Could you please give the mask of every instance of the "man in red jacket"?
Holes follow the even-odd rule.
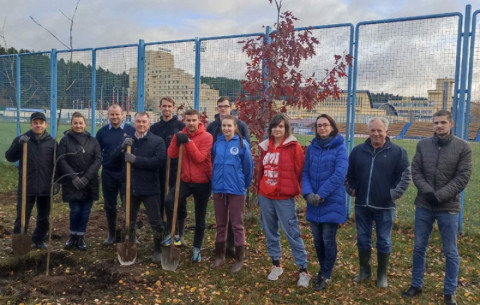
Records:
[[[180,145],[184,144],[182,160],[179,202],[178,213],[178,218],[183,219],[187,217],[186,202],[186,198],[193,194],[195,209],[195,231],[193,245],[193,251],[192,262],[201,262],[201,248],[203,240],[205,228],[205,218],[207,206],[211,191],[211,179],[212,173],[211,152],[213,140],[212,135],[206,131],[205,127],[199,120],[199,112],[194,109],[190,109],[185,112],[185,122],[186,126],[182,131],[175,134],[168,148],[168,156],[171,158],[178,158]],[[174,189],[172,186],[165,203],[167,214],[167,227],[171,228],[171,223],[173,215]],[[170,240],[168,235],[165,241]]]

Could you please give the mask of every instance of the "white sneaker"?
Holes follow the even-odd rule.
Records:
[[[270,280],[274,281],[278,280],[279,277],[282,273],[283,275],[283,268],[279,266],[272,266],[270,273],[267,278]]]
[[[308,288],[311,279],[311,275],[309,273],[305,272],[301,272],[299,275],[299,280],[298,278],[297,286],[302,287]]]

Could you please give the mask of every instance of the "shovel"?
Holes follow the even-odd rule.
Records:
[[[117,248],[118,260],[121,265],[126,266],[131,265],[135,262],[137,254],[137,246],[135,242],[130,242],[130,203],[131,181],[131,164],[128,162],[126,162],[126,188],[125,213],[125,242],[117,244]],[[127,147],[127,153],[131,153],[131,147],[129,144]]]
[[[180,184],[180,178],[182,161],[183,147],[182,143],[179,149],[178,164],[176,180],[175,188],[174,207],[173,214],[171,232],[170,230],[171,241],[170,246],[163,246],[162,249],[161,263],[162,269],[169,271],[175,271],[179,263],[180,257],[180,250],[177,248],[175,248],[174,241],[174,236],[176,224],[177,216],[178,204]]]
[[[166,171],[165,186],[165,190],[164,195],[165,193],[164,200],[167,197],[169,189],[169,183],[170,167],[171,161],[170,157],[167,157]],[[163,222],[165,223],[167,222],[166,213],[165,207],[163,207]]]
[[[25,232],[26,214],[26,197],[27,163],[27,142],[24,142],[23,145],[22,173],[22,177],[21,212],[21,230],[19,234],[12,234],[12,246],[14,254],[21,256],[25,255],[30,251],[31,245],[31,236]]]

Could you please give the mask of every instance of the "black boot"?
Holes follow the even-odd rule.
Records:
[[[134,228],[130,228],[129,233],[129,242],[136,243],[138,244],[139,242],[136,236],[136,229]]]
[[[383,253],[377,252],[377,259],[378,263],[377,272],[377,284],[376,282],[377,287],[382,288],[386,288],[388,287],[387,276],[387,271],[389,260],[390,253]]]
[[[102,243],[102,245],[107,246],[112,245],[116,240],[116,213],[112,211],[107,211],[106,214],[108,229],[108,236],[106,240]]]
[[[234,236],[231,224],[231,223],[229,220],[227,227],[227,233],[226,252],[226,256],[228,257],[235,258],[235,251],[234,240]]]
[[[64,248],[65,249],[67,250],[77,246],[78,240],[78,236],[76,235],[70,234],[70,236],[66,242]]]
[[[154,232],[154,251],[152,259],[153,264],[154,263],[158,263],[161,261],[161,257],[162,239],[162,233],[156,232]]]
[[[87,250],[87,246],[84,238],[84,235],[78,235],[77,238],[78,239],[77,244],[76,246],[78,250],[82,251],[86,251]]]
[[[218,268],[225,263],[225,242],[218,242],[220,243],[215,243],[215,259],[211,266],[212,269],[216,269]]]
[[[370,278],[371,276],[371,250],[359,250],[359,255],[360,273],[353,280],[357,283]]]
[[[244,254],[245,246],[236,246],[235,249],[235,258],[236,260],[234,264],[231,269],[232,274],[233,273],[236,273],[240,271],[243,267],[244,258]]]

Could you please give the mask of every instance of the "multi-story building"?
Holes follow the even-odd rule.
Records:
[[[194,107],[194,102],[195,80],[193,75],[189,74],[183,70],[175,67],[173,54],[167,49],[162,49],[158,51],[146,51],[145,78],[145,107],[158,111],[159,102],[162,97],[168,96],[174,99],[177,105],[183,104],[188,107]],[[219,91],[211,88],[206,84],[201,84],[200,89],[200,110],[207,113],[209,120],[212,120],[216,111],[216,102],[219,97]],[[136,94],[137,72],[137,68],[131,68],[129,72],[129,86],[134,90],[129,90],[130,94]]]

